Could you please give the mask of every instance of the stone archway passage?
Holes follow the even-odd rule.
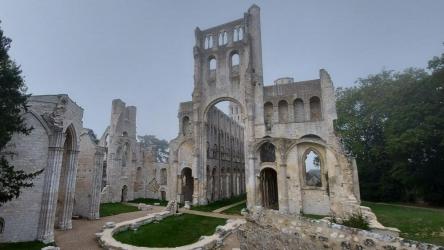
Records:
[[[278,196],[277,174],[275,170],[270,168],[266,168],[261,171],[260,176],[260,183],[262,198],[262,206],[265,208],[279,210],[278,197]]]
[[[184,201],[188,201],[192,202],[193,198],[194,185],[194,181],[192,175],[192,170],[189,168],[187,167],[182,170],[182,192],[184,197]]]
[[[128,189],[126,185],[125,184],[122,188],[121,198],[121,202],[127,202],[127,195]]]

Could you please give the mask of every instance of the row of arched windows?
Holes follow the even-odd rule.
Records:
[[[323,166],[321,160],[320,155],[317,151],[310,147],[303,155],[302,159],[303,161],[303,166],[305,185],[309,186],[320,187],[322,186],[322,180],[321,171]],[[261,162],[275,162],[276,160],[275,146],[271,142],[267,142],[262,144],[260,148],[260,158]]]
[[[240,57],[237,51],[235,51],[230,54],[229,65],[229,69],[230,69],[232,73],[239,73]],[[217,68],[218,68],[218,64],[215,55],[214,57],[213,55],[208,58],[208,66],[210,73],[210,75],[215,73]]]
[[[295,122],[306,122],[306,115],[305,106],[303,100],[298,98],[293,101],[293,121],[290,121],[288,104],[286,100],[282,100],[278,102],[278,123]],[[320,97],[314,96],[309,99],[309,115],[308,121],[318,121],[322,119]],[[266,102],[264,105],[264,121],[267,126],[271,126],[273,122],[273,104],[270,102]]]
[[[232,41],[235,42],[243,40],[244,35],[243,28],[239,26],[238,26],[233,29],[232,33]],[[217,41],[219,46],[227,45],[228,43],[228,35],[229,35],[227,31],[221,31],[217,36],[218,40]],[[205,36],[204,43],[204,48],[207,49],[213,48],[214,44],[214,34],[210,34]]]

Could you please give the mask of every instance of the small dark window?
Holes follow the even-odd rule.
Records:
[[[5,226],[5,222],[3,218],[0,217],[0,233],[1,235],[4,231]]]
[[[274,162],[276,161],[275,150],[275,146],[271,143],[267,142],[263,144],[260,149],[260,158],[261,162]]]

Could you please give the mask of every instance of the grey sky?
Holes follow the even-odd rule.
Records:
[[[21,66],[31,94],[49,94],[66,93],[84,109],[84,126],[91,128],[100,136],[109,122],[112,98],[120,98],[130,105],[138,106],[137,134],[154,134],[161,138],[171,139],[177,135],[177,112],[179,102],[191,100],[193,84],[193,63],[194,27],[206,28],[241,17],[251,4],[255,3],[261,7],[264,78],[266,84],[271,84],[274,79],[288,75],[298,80],[317,79],[319,68],[328,69],[336,86],[351,86],[357,78],[380,72],[383,68],[399,70],[409,66],[424,67],[430,58],[443,52],[444,32],[444,1],[384,0],[372,1],[202,1],[34,1],[0,0],[0,24],[7,36],[13,39],[11,55]]]

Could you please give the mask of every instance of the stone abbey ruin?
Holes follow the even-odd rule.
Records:
[[[19,198],[7,203],[0,208],[1,227],[0,242],[33,241],[53,242],[55,229],[71,230],[73,216],[91,219],[98,219],[100,202],[124,202],[138,198],[153,198],[172,201],[182,204],[201,205],[247,193],[246,222],[237,229],[241,249],[414,249],[422,243],[411,243],[397,237],[398,230],[382,226],[369,208],[360,205],[359,183],[356,163],[344,150],[333,126],[336,114],[334,87],[328,71],[321,69],[317,79],[301,81],[288,77],[281,78],[267,86],[263,81],[260,12],[259,6],[253,5],[241,18],[203,30],[195,28],[194,65],[194,88],[191,101],[180,103],[178,114],[179,129],[177,137],[170,142],[168,161],[159,160],[155,148],[143,145],[136,139],[136,107],[127,105],[121,100],[112,100],[110,124],[100,138],[96,138],[93,132],[82,125],[83,109],[66,95],[31,96],[29,112],[24,115],[28,124],[35,128],[30,135],[16,135],[9,145],[9,151],[15,152],[9,159],[17,168],[29,171],[44,169],[43,173],[34,180],[35,187],[25,190]],[[370,231],[352,229],[322,220],[318,221],[302,218],[302,213],[347,218],[355,214],[361,214],[370,222]],[[229,100],[228,115],[221,111],[215,104]]]

